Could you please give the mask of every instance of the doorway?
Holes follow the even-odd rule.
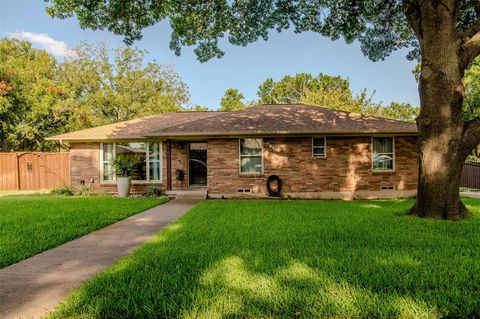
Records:
[[[190,186],[207,186],[207,142],[190,142],[189,145],[189,182]]]

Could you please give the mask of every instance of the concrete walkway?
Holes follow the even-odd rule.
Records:
[[[180,199],[180,198],[153,208],[67,243],[24,260],[0,270],[0,318],[4,319],[13,318],[38,318],[46,315],[48,311],[52,311],[56,305],[66,297],[73,288],[88,280],[124,255],[128,254],[135,248],[146,241],[160,229],[181,216],[200,200],[189,198]]]

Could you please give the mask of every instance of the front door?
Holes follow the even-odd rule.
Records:
[[[191,186],[207,186],[207,142],[193,142],[189,144],[189,182]]]

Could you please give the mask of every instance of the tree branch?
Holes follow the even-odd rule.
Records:
[[[421,26],[421,11],[419,5],[415,2],[411,0],[403,0],[402,7],[403,12],[408,22],[408,23],[415,33],[419,41],[421,42],[423,38],[423,34]]]
[[[465,70],[476,57],[480,55],[480,29],[479,31],[469,38],[461,45],[460,60],[460,65],[462,68],[462,70]]]
[[[479,118],[465,122],[464,131],[463,135],[462,140],[463,151],[467,154],[473,150],[476,146],[480,144],[480,118]]]
[[[464,43],[478,32],[480,32],[480,16],[475,22],[466,29],[458,32],[458,36],[457,37]]]
[[[460,55],[461,67],[465,70],[470,64],[480,53],[480,4],[476,10],[479,10],[479,14],[477,14],[477,20],[467,28],[463,30],[457,32],[457,38],[460,44],[460,48],[461,50]]]

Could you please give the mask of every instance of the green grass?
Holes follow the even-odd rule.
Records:
[[[431,318],[444,317],[471,318],[480,316],[480,200],[464,199],[476,216],[460,222],[426,220],[400,214],[412,205],[412,201],[361,201],[347,202],[325,201],[204,201],[179,220],[162,231],[152,240],[72,293],[50,318],[323,318]]]
[[[39,195],[26,195],[24,196],[10,196],[0,197],[0,268],[4,267],[48,249],[52,248],[93,231],[159,204],[163,203],[166,199],[122,198],[115,198],[107,196],[96,196],[74,197]]]

